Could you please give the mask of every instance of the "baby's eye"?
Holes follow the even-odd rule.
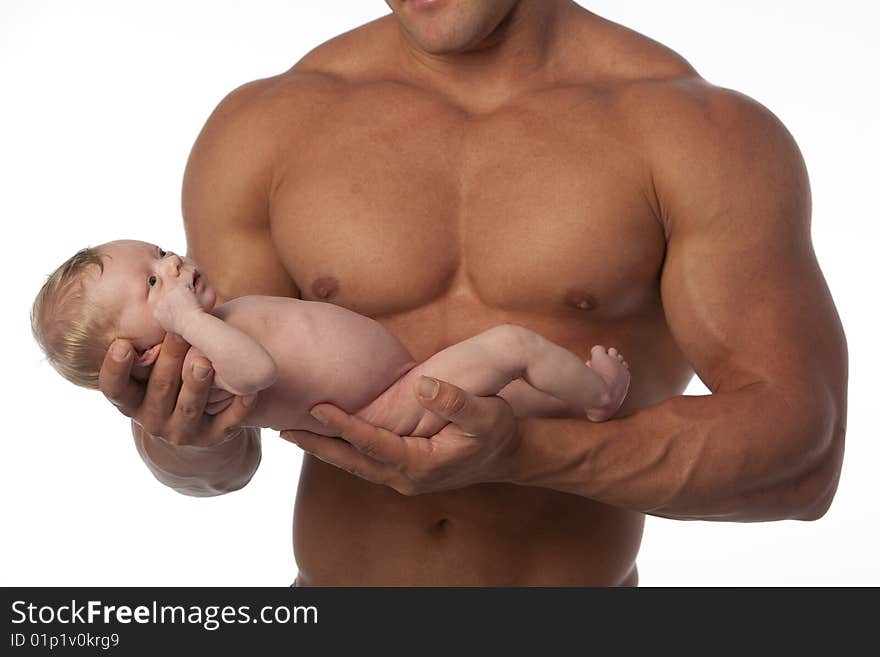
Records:
[[[157,277],[155,275],[151,275],[148,279],[148,285],[151,286],[151,287],[155,285],[157,281]]]
[[[160,258],[164,258],[167,253],[167,252],[161,249],[159,249],[159,252]]]

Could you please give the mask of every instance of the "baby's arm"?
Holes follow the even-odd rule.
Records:
[[[222,320],[204,311],[190,314],[180,334],[187,342],[201,350],[212,364],[215,371],[214,381],[216,386],[223,388],[237,395],[247,395],[269,387],[275,382],[277,374],[275,361],[265,349],[253,338]]]
[[[215,385],[237,395],[248,395],[271,386],[276,380],[277,370],[275,361],[262,345],[245,333],[202,309],[191,290],[181,283],[175,290],[169,292],[156,308],[156,317],[165,330],[179,334],[190,344],[200,350],[211,363],[215,371],[214,380]]]

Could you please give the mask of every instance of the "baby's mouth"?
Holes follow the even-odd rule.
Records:
[[[194,270],[193,275],[192,283],[194,290],[195,288],[196,290],[201,282],[201,276],[198,270]]]

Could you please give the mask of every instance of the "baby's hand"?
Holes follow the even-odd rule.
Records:
[[[182,281],[166,292],[156,305],[154,312],[154,316],[161,326],[168,332],[183,335],[187,323],[194,313],[202,313],[203,309],[197,297],[191,281]]]

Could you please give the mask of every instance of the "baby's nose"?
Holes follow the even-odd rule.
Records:
[[[166,274],[177,276],[179,272],[182,263],[182,259],[176,254],[169,254],[161,261]]]

